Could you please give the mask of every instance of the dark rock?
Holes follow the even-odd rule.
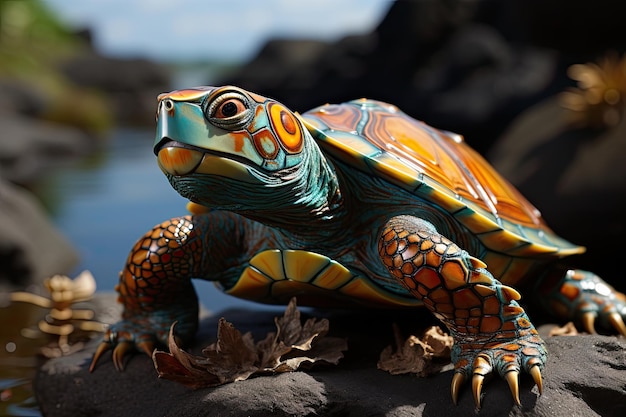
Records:
[[[626,50],[626,38],[620,28],[621,17],[626,13],[626,4],[612,0],[576,0],[565,3],[560,0],[522,0],[517,2],[516,7],[512,8],[518,15],[517,19],[523,22],[528,40],[534,44],[559,50],[568,55],[592,57],[600,52],[607,50],[615,50],[622,51]]]
[[[51,275],[62,273],[68,273],[78,260],[78,256],[75,250],[60,233],[52,225],[38,202],[29,192],[0,179],[0,227],[2,231],[0,238],[0,284],[25,284],[33,281],[38,282]]]
[[[112,104],[118,122],[124,124],[154,124],[154,112],[157,94],[168,91],[170,77],[165,67],[149,60],[137,58],[129,59],[124,59],[102,56],[95,53],[86,53],[69,59],[63,64],[61,69],[65,76],[73,82],[82,87],[94,88],[104,92],[113,100]]]
[[[63,235],[54,227],[40,203],[25,189],[15,185],[31,186],[55,168],[92,152],[98,145],[93,137],[78,128],[44,120],[39,117],[46,107],[47,99],[36,90],[19,83],[11,83],[6,80],[0,86],[0,103],[0,124],[2,128],[0,135],[0,227],[3,231],[0,241],[0,284],[18,284],[22,286],[31,282],[39,282],[50,275],[67,273],[78,263],[78,254]]]
[[[422,379],[411,376],[393,376],[375,368],[380,350],[391,342],[391,322],[398,318],[387,314],[368,315],[346,314],[330,315],[332,336],[348,336],[349,350],[339,366],[310,371],[259,377],[210,389],[190,390],[170,381],[158,379],[151,360],[145,355],[133,356],[123,373],[116,372],[107,353],[93,374],[86,371],[96,342],[83,352],[67,357],[50,360],[42,367],[35,381],[36,396],[45,417],[93,415],[114,416],[158,415],[163,416],[349,416],[465,416],[473,414],[474,406],[468,382],[464,387],[457,407],[451,403],[449,390],[452,374],[450,370],[429,378]],[[514,406],[508,387],[502,379],[496,378],[485,384],[483,406],[479,416],[618,416],[626,412],[626,398],[623,373],[626,366],[626,343],[621,339],[605,336],[548,337],[549,361],[545,374],[543,395],[539,397],[530,377],[526,375],[521,377],[520,392],[522,408]],[[257,338],[273,328],[273,313],[229,310],[221,314],[243,331],[252,330]],[[215,340],[218,315],[203,320],[200,341],[192,348],[197,354],[201,346]],[[419,312],[412,318],[430,322],[429,316]]]
[[[96,148],[97,144],[94,138],[73,127],[67,126],[9,112],[0,112],[0,124],[2,128],[0,135],[0,177],[21,184],[30,184],[50,172],[50,169],[76,157],[88,155]]]
[[[46,99],[42,93],[33,86],[21,81],[11,78],[0,79],[0,112],[5,113],[16,113],[31,116],[42,115],[46,106]]]
[[[617,2],[603,1],[599,7],[585,1],[574,1],[565,6],[559,2],[520,1],[508,2],[479,1],[413,2],[393,2],[383,21],[369,34],[348,37],[332,43],[278,40],[271,41],[249,62],[236,73],[221,80],[218,84],[234,84],[266,96],[272,97],[301,112],[328,102],[339,102],[364,97],[391,102],[409,114],[434,126],[463,134],[468,142],[480,152],[485,152],[521,111],[573,84],[565,73],[569,65],[593,60],[611,47],[619,51],[626,51],[626,44],[615,28],[604,25],[605,17],[616,18],[623,6]],[[579,44],[565,37],[562,33],[574,33],[584,48],[577,49]],[[561,8],[568,14],[568,20],[556,16]],[[594,29],[581,31],[581,27]]]
[[[525,196],[539,208],[550,227],[565,238],[587,247],[587,253],[567,261],[573,266],[591,270],[599,274],[622,292],[626,290],[623,278],[623,266],[621,257],[608,254],[609,248],[623,247],[626,230],[626,169],[622,156],[626,153],[626,121],[622,120],[618,125],[604,129],[574,128],[569,124],[567,112],[554,97],[531,108],[518,117],[490,152],[489,158],[497,170],[513,183]]]

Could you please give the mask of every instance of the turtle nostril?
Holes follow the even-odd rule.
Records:
[[[173,110],[174,108],[174,104],[172,100],[170,99],[166,99],[162,101],[163,109],[169,112]]]

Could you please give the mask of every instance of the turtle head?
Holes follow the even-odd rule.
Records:
[[[159,96],[157,121],[158,125],[155,149],[161,169],[170,175],[182,176],[194,173],[203,173],[234,177],[243,181],[259,181],[258,171],[269,175],[294,166],[301,161],[306,131],[295,114],[277,102],[235,87],[201,87],[177,91]]]
[[[260,205],[276,205],[277,198],[287,203],[290,198],[302,199],[303,181],[310,181],[319,169],[319,164],[326,165],[325,159],[308,131],[298,116],[280,103],[233,86],[219,87],[200,87],[176,91],[158,96],[157,133],[154,149],[160,167],[176,190],[191,201],[210,207],[238,210],[258,210]],[[306,183],[303,188],[317,188]]]

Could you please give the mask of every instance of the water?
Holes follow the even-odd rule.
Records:
[[[45,342],[41,340],[28,340],[19,333],[22,328],[34,326],[43,313],[42,309],[28,305],[16,303],[9,308],[0,308],[0,416],[39,416],[39,411],[32,390],[31,381],[40,360],[37,354],[39,345]],[[4,307],[1,301],[0,307]]]

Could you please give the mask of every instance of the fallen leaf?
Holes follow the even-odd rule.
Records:
[[[556,326],[550,330],[549,335],[549,337],[556,336],[571,336],[578,335],[579,333],[575,326],[573,322],[569,322],[562,326],[563,327]]]
[[[451,351],[454,341],[452,337],[444,332],[439,326],[432,326],[426,330],[422,338],[423,342],[427,346],[429,351],[433,358],[439,358],[450,359]]]
[[[208,373],[216,375],[221,383],[224,383],[246,379],[258,370],[258,356],[252,335],[249,333],[242,335],[232,324],[221,318],[218,325],[218,338],[217,342],[210,345],[202,351],[207,364],[205,368]]]
[[[336,364],[343,356],[343,351],[347,350],[347,343],[345,339],[330,337],[326,337],[329,327],[329,320],[310,318],[302,325],[299,311],[294,297],[289,303],[283,316],[275,319],[277,331],[268,334],[265,339],[255,343],[250,333],[242,334],[230,323],[222,317],[218,324],[218,341],[204,348],[201,356],[190,354],[181,349],[175,341],[174,332],[175,322],[171,327],[168,339],[170,353],[155,351],[153,355],[153,362],[160,377],[178,382],[192,388],[208,387],[246,379],[254,375],[294,371],[301,368],[308,368],[319,363]]]
[[[319,336],[324,336],[328,331],[329,327],[329,323],[327,319],[318,320],[314,318],[308,319],[302,327],[300,313],[296,306],[294,298],[291,300],[286,309],[284,316],[280,318],[275,318],[275,323],[278,330],[277,338],[287,346],[301,350],[310,350],[313,339]]]
[[[218,376],[207,373],[205,369],[205,361],[203,357],[192,355],[179,348],[175,341],[174,330],[176,323],[173,323],[170,329],[168,340],[168,345],[170,353],[154,350],[152,358],[159,376],[182,384],[192,388],[198,388],[208,386],[214,386],[220,384]]]
[[[385,348],[381,354],[377,365],[378,369],[383,370],[395,375],[400,374],[412,373],[422,377],[438,373],[450,360],[450,352],[453,342],[452,337],[444,333],[439,327],[433,326],[426,331],[421,339],[413,335],[409,336],[406,340],[403,340],[398,327],[394,324],[394,334],[397,348],[396,352],[391,345]],[[434,362],[433,359],[439,359]]]
[[[310,350],[306,351],[300,351],[294,350],[283,356],[279,366],[281,372],[300,369],[309,369],[314,365],[323,363],[336,365],[343,356],[342,352],[348,349],[346,340],[341,338],[321,337],[314,342]]]

